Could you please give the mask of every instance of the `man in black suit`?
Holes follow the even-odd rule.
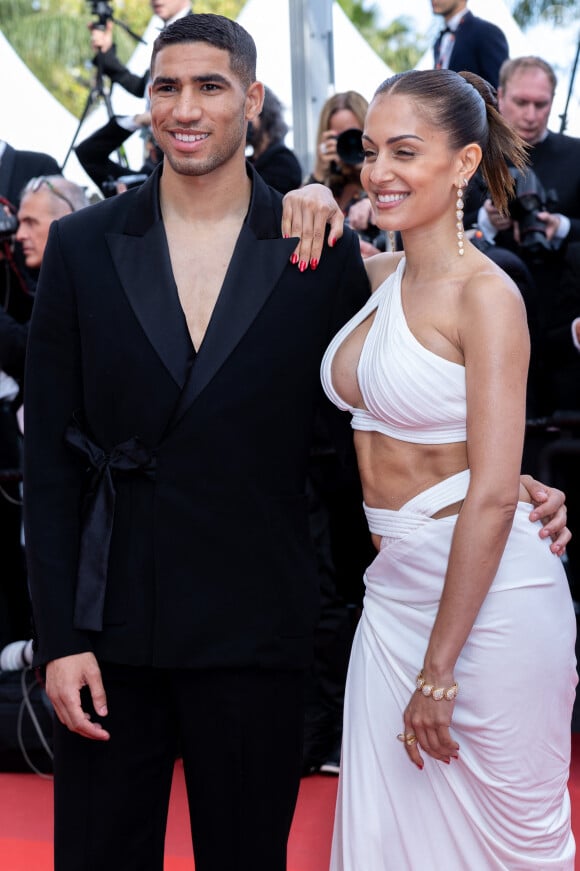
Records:
[[[493,87],[497,87],[500,66],[509,56],[508,44],[505,36],[499,27],[483,19],[474,16],[467,8],[467,0],[432,0],[433,13],[443,16],[445,24],[434,45],[434,68],[447,68],[457,72],[468,71],[475,73],[488,81]]]
[[[51,231],[36,299],[27,361],[25,487],[28,561],[37,638],[36,663],[46,663],[46,687],[59,719],[55,736],[56,870],[162,869],[165,818],[175,754],[179,748],[186,770],[197,871],[282,871],[301,770],[304,672],[310,661],[319,584],[309,535],[305,483],[314,414],[321,397],[318,366],[331,334],[366,300],[369,290],[356,236],[348,230],[315,270],[299,271],[290,263],[297,239],[281,237],[282,199],[245,162],[246,128],[260,113],[264,87],[255,81],[255,46],[240,26],[220,16],[200,14],[178,20],[157,37],[152,64],[151,110],[154,133],[165,154],[164,164],[141,187],[58,222]]]

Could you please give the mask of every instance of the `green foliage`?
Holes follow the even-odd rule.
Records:
[[[0,30],[33,73],[56,98],[77,117],[81,116],[94,75],[88,23],[98,21],[91,11],[91,4],[85,0],[0,0]],[[151,17],[151,6],[146,0],[112,0],[110,4],[115,18],[125,24],[136,34],[143,33]],[[214,12],[236,18],[245,0],[197,0],[195,6],[196,12]],[[126,63],[136,47],[133,39],[118,25],[115,29],[115,40],[119,57]]]
[[[551,2],[551,0],[516,0],[512,7],[512,13],[517,23],[524,29],[540,21],[544,21],[559,25],[573,24],[577,22],[580,15],[580,0],[562,0],[558,3]]]
[[[378,9],[375,3],[370,3],[363,0],[338,0],[339,4],[374,50],[391,69],[396,72],[404,71],[415,67],[427,48],[427,42],[425,38],[415,33],[411,25],[411,21],[403,16],[393,21],[385,28],[380,28],[377,23]]]

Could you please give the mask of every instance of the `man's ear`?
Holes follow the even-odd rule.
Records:
[[[249,87],[246,94],[246,112],[245,114],[246,120],[251,121],[258,117],[261,112],[264,100],[265,91],[264,86],[261,82],[255,81]]]

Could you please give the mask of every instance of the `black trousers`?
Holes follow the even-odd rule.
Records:
[[[204,671],[140,668],[103,664],[102,669],[110,715],[102,720],[111,735],[109,742],[93,742],[71,733],[58,722],[55,737],[55,871],[162,871],[166,821],[174,762],[177,754],[182,755],[187,788],[196,871],[286,871],[286,846],[298,792],[301,765],[304,681],[303,672],[235,670]]]

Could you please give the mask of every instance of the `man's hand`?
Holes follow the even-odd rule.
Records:
[[[297,190],[291,191],[285,195],[283,201],[282,233],[285,238],[299,237],[300,241],[292,256],[292,262],[299,265],[300,271],[304,271],[309,266],[315,270],[322,254],[326,223],[330,224],[328,244],[332,247],[343,234],[344,216],[328,187],[318,184],[311,184]]]
[[[112,20],[108,20],[105,25],[104,28],[92,22],[88,25],[91,35],[91,47],[94,52],[106,52],[113,46],[113,24]]]
[[[537,213],[537,217],[545,224],[545,231],[547,240],[551,241],[554,237],[560,225],[560,215],[544,211]]]
[[[133,117],[133,122],[139,127],[151,127],[151,115],[150,111],[146,111],[141,113],[135,114]]]
[[[550,548],[553,553],[560,556],[564,553],[565,549],[571,538],[571,534],[566,526],[567,512],[564,493],[556,488],[549,487],[537,481],[528,475],[522,475],[519,480],[528,493],[534,505],[533,509],[530,515],[530,521],[534,522],[539,519],[544,524],[539,534],[543,538],[551,537],[552,541]]]
[[[486,199],[484,203],[484,209],[492,225],[497,232],[509,229],[513,223],[510,217],[503,214],[495,207],[490,199]]]
[[[61,723],[71,731],[93,740],[106,741],[111,737],[100,723],[91,721],[89,712],[82,710],[80,692],[85,685],[89,688],[94,709],[100,718],[108,714],[106,697],[97,660],[92,652],[86,652],[53,660],[46,666],[46,692]]]

